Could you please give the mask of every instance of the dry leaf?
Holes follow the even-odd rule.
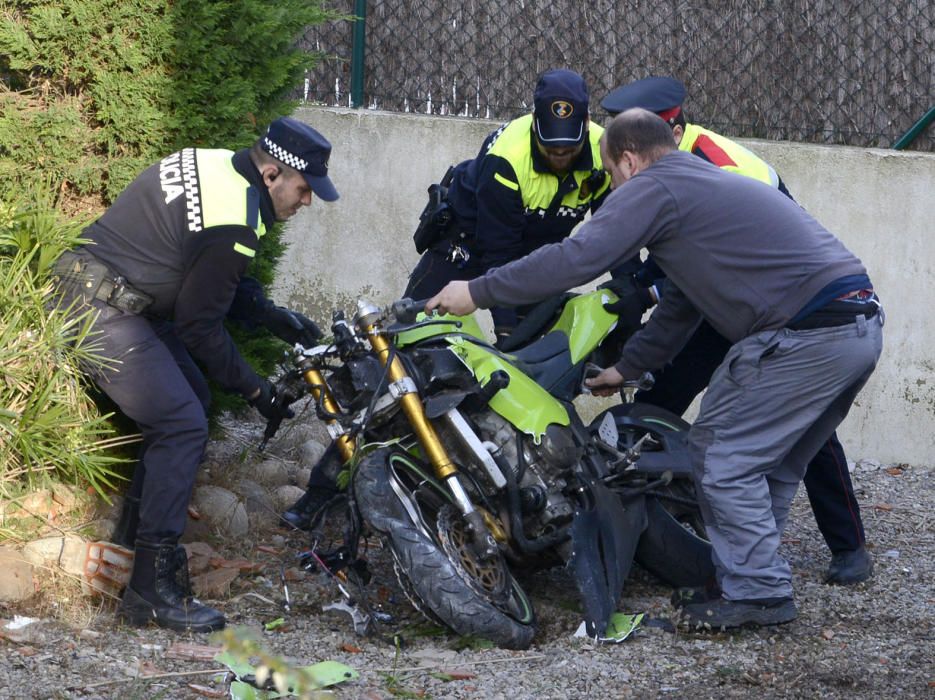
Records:
[[[191,575],[199,575],[211,569],[211,560],[207,557],[193,554],[189,560],[189,570]]]
[[[36,655],[38,652],[36,648],[29,646],[22,646],[17,649],[17,651],[21,656],[28,657]]]
[[[826,629],[821,632],[821,636],[826,640],[830,640],[835,636],[835,632],[830,629]]]
[[[893,510],[893,506],[891,504],[883,503],[873,504],[873,509],[882,511],[889,512]]]
[[[178,642],[171,645],[165,652],[165,658],[179,659],[197,661],[211,661],[222,649],[222,647],[181,642]]]
[[[259,551],[275,555],[279,555],[281,550],[275,547],[267,545],[259,545],[255,548]]]
[[[476,675],[471,673],[460,671],[440,671],[453,680],[465,680],[472,679],[476,677]]]
[[[199,556],[213,558],[218,556],[217,552],[208,544],[204,542],[192,542],[184,545],[190,557]]]
[[[190,683],[186,685],[192,690],[205,697],[216,698],[223,698],[227,696],[227,691],[223,689],[218,689],[194,683]]]
[[[243,559],[225,559],[221,557],[215,557],[210,560],[210,564],[216,568],[235,569],[245,572],[255,572],[260,571],[262,567],[259,563]]]
[[[355,654],[363,652],[361,651],[363,650],[351,644],[347,643],[342,643],[339,648],[344,651],[348,653],[353,653]]]
[[[223,569],[214,569],[192,578],[192,585],[198,595],[207,598],[223,597],[229,594],[229,589],[230,585],[239,575],[239,569],[221,568]]]
[[[286,581],[291,582],[296,582],[305,580],[307,578],[307,574],[304,570],[298,569],[294,567],[291,567],[285,570],[284,575]]]
[[[164,672],[150,661],[142,661],[139,666],[140,674],[141,677],[159,675]]]
[[[883,471],[892,476],[901,476],[904,472],[903,468],[897,466],[887,468]]]

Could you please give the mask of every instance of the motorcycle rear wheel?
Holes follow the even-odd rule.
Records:
[[[699,506],[685,501],[695,501],[695,488],[690,476],[691,464],[672,464],[672,469],[677,474],[669,485],[660,489],[660,497],[647,496],[648,524],[639,541],[635,555],[636,562],[660,579],[673,587],[691,587],[704,585],[715,573],[711,552]],[[688,432],[690,425],[680,417],[666,410],[648,404],[632,403],[618,405],[608,410],[615,416],[619,436],[618,449],[623,450],[631,447],[648,432],[654,435]],[[665,449],[664,440],[655,442],[657,449]],[[596,427],[604,417],[602,413],[591,425]]]
[[[459,634],[487,639],[504,648],[528,649],[536,630],[535,615],[531,604],[502,559],[486,563],[471,562],[457,520],[446,490],[434,478],[429,467],[408,453],[395,448],[381,448],[364,457],[354,473],[354,492],[362,518],[384,538],[394,558],[394,567],[404,590],[417,608],[431,619],[441,620]]]

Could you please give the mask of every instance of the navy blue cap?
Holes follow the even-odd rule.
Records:
[[[301,172],[314,193],[324,201],[336,201],[339,195],[327,174],[329,157],[331,153],[331,144],[325,137],[307,124],[289,117],[275,119],[269,126],[267,132],[260,140],[261,148],[281,162]]]
[[[538,80],[534,94],[534,120],[537,137],[544,146],[569,146],[576,145],[584,139],[586,132],[584,122],[588,115],[589,94],[585,81],[578,73],[565,69],[555,69],[543,73]]]
[[[679,81],[671,77],[654,76],[638,80],[629,84],[621,86],[612,91],[602,100],[601,105],[612,116],[631,108],[642,108],[658,114],[667,112],[681,106],[686,94],[685,86]]]

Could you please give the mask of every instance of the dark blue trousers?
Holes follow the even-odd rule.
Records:
[[[833,553],[854,550],[864,544],[865,534],[844,452],[835,432],[808,464],[803,482],[819,529]],[[706,322],[702,323],[681,352],[663,369],[653,373],[657,381],[651,390],[636,393],[636,401],[657,405],[678,415],[682,415],[697,395],[706,388],[713,373],[721,363],[731,346],[730,342],[719,334]]]
[[[151,542],[178,538],[184,532],[189,501],[208,437],[207,408],[211,399],[207,382],[168,322],[125,313],[98,301],[91,302],[100,312],[93,329],[95,335],[92,342],[96,354],[110,361],[103,367],[89,366],[84,368],[95,382],[139,428],[143,441],[129,496],[140,498],[140,517],[137,539]]]

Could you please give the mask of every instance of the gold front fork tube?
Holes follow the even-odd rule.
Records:
[[[324,409],[335,415],[339,412],[339,407],[330,392],[321,373],[318,369],[306,369],[302,374],[316,402],[320,402]],[[344,462],[350,459],[355,451],[355,443],[345,432],[332,436],[337,445]],[[331,429],[340,428],[340,424],[335,419],[330,419],[325,421]]]
[[[400,399],[402,407],[419,441],[426,453],[426,457],[433,467],[436,477],[443,480],[457,473],[457,469],[450,459],[434,427],[427,418],[420,398],[417,392],[403,394]],[[373,326],[366,326],[368,338],[382,365],[386,368],[391,346],[386,336]],[[408,374],[399,358],[394,357],[387,370],[389,381],[395,383],[408,378]]]

